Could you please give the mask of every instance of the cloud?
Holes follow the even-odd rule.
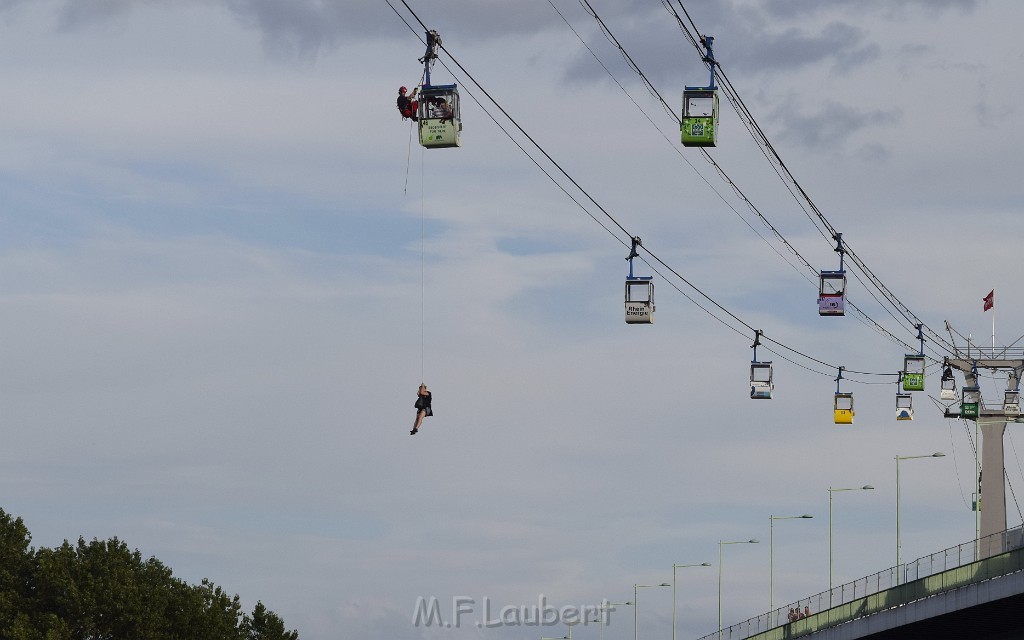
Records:
[[[828,101],[815,112],[809,113],[802,111],[793,104],[789,104],[773,113],[772,119],[780,129],[780,137],[797,143],[804,148],[840,149],[861,132],[870,128],[876,134],[888,127],[898,124],[902,118],[901,110],[895,108],[884,110],[859,110],[844,104]]]

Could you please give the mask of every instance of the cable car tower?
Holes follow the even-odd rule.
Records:
[[[437,49],[441,44],[441,38],[435,30],[426,31],[426,54],[418,60],[424,65],[423,82],[421,88],[417,114],[420,143],[424,148],[444,148],[461,146],[461,134],[462,128],[459,97],[456,84],[440,85],[432,85],[430,73],[432,65],[437,58]]]
[[[719,121],[719,103],[715,77],[716,63],[712,49],[714,36],[701,36],[701,42],[706,52],[703,59],[710,67],[710,78],[708,86],[684,86],[681,125],[681,141],[684,146],[693,147],[716,147]]]
[[[1006,540],[994,535],[1006,530],[1006,514],[1004,440],[1006,425],[1012,422],[1024,422],[1021,417],[1019,384],[1024,371],[1024,350],[1005,348],[997,350],[993,342],[992,351],[987,353],[968,342],[966,354],[954,346],[955,356],[944,358],[942,398],[946,399],[947,378],[952,381],[953,369],[962,372],[965,380],[958,412],[953,410],[954,405],[945,407],[945,418],[964,419],[975,421],[982,438],[980,469],[989,473],[981,473],[979,495],[985,498],[977,501],[980,512],[979,539],[987,542],[978,549],[978,560],[1005,552]],[[979,384],[979,369],[987,369],[992,372],[1009,371],[1001,403],[985,404]]]

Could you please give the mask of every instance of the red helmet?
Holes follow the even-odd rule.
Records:
[[[405,86],[401,86],[399,89],[399,93],[403,93],[407,92],[407,88]]]

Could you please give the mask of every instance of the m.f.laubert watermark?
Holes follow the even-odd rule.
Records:
[[[497,607],[487,595],[479,599],[468,596],[453,596],[451,601],[450,616],[445,619],[441,602],[435,596],[417,597],[412,618],[413,626],[453,628],[459,628],[470,622],[478,628],[492,628],[506,626],[550,626],[562,624],[609,624],[610,613],[616,609],[606,598],[598,605],[567,605],[557,608],[549,604],[545,595],[540,594],[536,605],[505,605]]]

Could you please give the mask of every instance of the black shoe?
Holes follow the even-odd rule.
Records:
[[[410,431],[410,435],[414,435],[417,434],[418,430],[419,429],[414,429]]]

